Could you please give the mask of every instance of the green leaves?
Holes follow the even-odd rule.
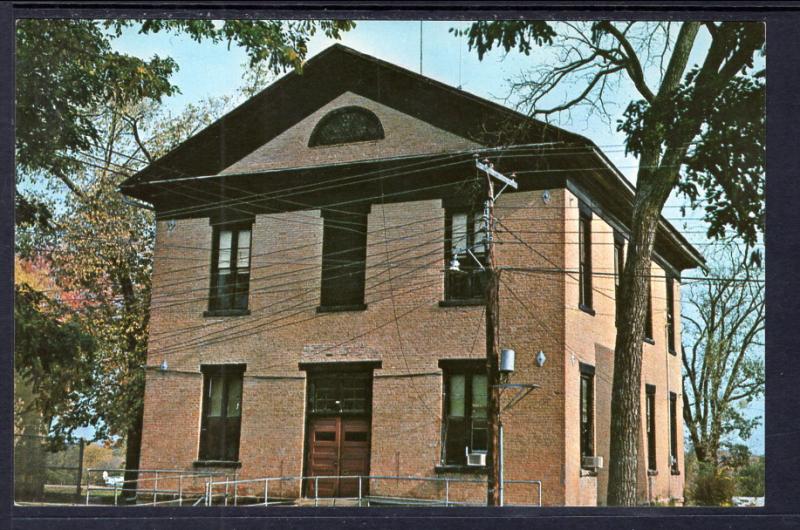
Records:
[[[132,105],[148,100],[159,101],[180,91],[169,79],[179,68],[172,58],[155,56],[147,60],[112,50],[112,40],[120,36],[125,28],[138,27],[141,34],[149,34],[166,31],[186,34],[198,42],[226,43],[244,47],[253,66],[266,63],[275,74],[290,68],[300,68],[306,56],[308,39],[320,29],[329,38],[336,38],[356,25],[350,21],[301,20],[297,21],[263,20],[227,20],[218,24],[208,20],[111,20],[103,21],[72,19],[25,19],[18,22],[16,30],[17,67],[16,102],[16,150],[18,170],[29,173],[39,171],[62,180],[76,192],[68,176],[81,166],[73,160],[75,153],[88,150],[99,137],[94,121],[105,105]]]
[[[689,200],[689,208],[703,208],[705,221],[709,223],[708,237],[718,239],[726,237],[729,229],[751,247],[757,243],[759,234],[763,234],[765,227],[765,85],[762,78],[739,75],[731,79],[714,99],[700,112],[692,102],[695,92],[693,83],[697,73],[697,68],[689,73],[680,88],[668,98],[651,105],[642,100],[631,102],[624,113],[624,119],[618,121],[618,130],[627,134],[626,151],[638,156],[646,149],[665,150],[669,145],[671,132],[690,120],[700,121],[699,132],[689,147],[676,184],[677,191]]]
[[[15,347],[14,358],[16,374],[32,389],[33,402],[24,404],[37,410],[56,441],[68,440],[73,430],[85,422],[91,413],[84,407],[77,388],[94,386],[93,370],[96,348],[95,340],[85,332],[77,315],[64,305],[23,283],[15,285],[14,315],[15,329]]]
[[[97,22],[88,20],[26,19],[17,23],[16,147],[18,169],[31,172],[39,170],[52,174],[70,173],[78,166],[69,156],[71,152],[87,150],[98,137],[93,120],[99,106],[110,101],[132,103],[147,98],[157,99],[177,92],[168,79],[178,66],[170,59],[153,58],[149,61],[113,52],[108,35],[102,32]]]
[[[678,183],[678,190],[688,198],[692,207],[703,207],[705,220],[709,223],[709,237],[720,238],[726,236],[726,229],[731,229],[751,247],[757,243],[759,233],[763,234],[765,225],[765,84],[760,79],[739,76],[733,79],[716,99],[701,134],[690,150],[685,169]]]
[[[468,30],[449,29],[457,36],[467,35],[469,50],[475,48],[480,59],[497,44],[507,52],[513,48],[529,56],[533,44],[539,46],[552,44],[556,33],[552,26],[546,21],[516,20],[508,21],[479,21],[472,24]]]

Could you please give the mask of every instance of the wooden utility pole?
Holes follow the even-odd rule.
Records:
[[[494,193],[492,177],[488,172],[486,176],[487,186],[487,197],[484,209],[484,221],[486,229],[486,256],[485,273],[487,278],[486,291],[486,333],[487,378],[488,388],[487,419],[488,425],[489,448],[488,453],[488,481],[487,502],[489,506],[500,506],[500,486],[499,482],[500,470],[499,453],[500,449],[499,428],[499,343],[498,339],[499,321],[499,271],[495,270],[494,239],[493,229],[494,221]]]
[[[486,275],[486,325],[485,323],[488,391],[487,416],[489,445],[487,458],[488,474],[487,504],[491,506],[502,506],[501,444],[502,440],[500,417],[499,328],[499,270],[495,266],[494,243],[494,202],[496,198],[494,191],[493,178],[504,184],[497,197],[508,187],[518,190],[518,185],[514,178],[514,173],[510,178],[495,170],[487,159],[482,164],[476,155],[475,161],[477,169],[486,173],[486,199],[483,216],[485,230],[486,262],[483,268]]]

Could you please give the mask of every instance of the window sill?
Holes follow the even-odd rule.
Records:
[[[204,468],[206,467],[229,468],[240,468],[242,464],[240,461],[209,460],[198,460],[193,462],[193,467],[200,467]]]
[[[646,343],[653,345],[655,345],[655,340],[652,338],[646,337],[642,340]]]
[[[649,476],[657,476],[658,474],[658,470],[650,469],[648,469],[647,474]]]
[[[351,311],[363,311],[367,309],[367,304],[353,304],[349,305],[339,305],[319,306],[315,309],[317,313],[344,312]]]
[[[473,466],[450,464],[444,465],[437,465],[434,469],[436,473],[453,473],[476,474],[484,474],[488,473],[488,466]]]
[[[486,305],[485,299],[464,299],[462,300],[445,300],[439,301],[439,307],[461,307],[482,306]]]
[[[250,309],[228,309],[224,310],[208,310],[203,312],[203,317],[213,317],[246,316],[251,314]]]
[[[592,316],[595,316],[596,314],[595,310],[593,308],[586,306],[582,304],[579,304],[579,309],[584,312]]]

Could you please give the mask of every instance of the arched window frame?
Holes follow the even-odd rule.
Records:
[[[379,118],[371,111],[363,107],[357,106],[348,106],[335,109],[329,112],[319,120],[310,137],[308,144],[309,147],[316,147],[336,145],[366,141],[382,140],[385,137],[384,130]],[[336,141],[327,141],[321,137],[324,130],[338,119],[342,119],[345,116],[352,113],[360,114],[368,120],[368,130]]]

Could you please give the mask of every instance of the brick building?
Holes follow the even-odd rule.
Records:
[[[593,456],[608,458],[617,272],[623,259],[633,188],[590,140],[337,44],[308,61],[302,74],[290,73],[123,184],[123,192],[155,205],[157,220],[141,461],[141,468],[236,469],[240,477],[351,475],[486,478],[478,455],[486,451],[486,380],[482,260],[485,250],[480,218],[482,195],[473,155],[488,159],[504,174],[516,173],[519,190],[507,189],[496,202],[496,264],[501,267],[500,342],[516,351],[516,368],[508,382],[539,386],[503,413],[506,480],[541,479],[544,505],[604,505],[608,471]],[[644,352],[640,481],[642,502],[683,498],[679,293],[681,271],[702,265],[701,255],[664,219],[659,227],[651,280],[651,309]],[[373,494],[422,495],[436,483],[370,482]],[[353,481],[321,481],[320,495],[352,495]],[[526,485],[507,485],[508,503],[531,501]],[[451,494],[480,501],[484,484]],[[501,400],[507,405],[515,391],[506,389]],[[455,259],[461,271],[448,271]]]

